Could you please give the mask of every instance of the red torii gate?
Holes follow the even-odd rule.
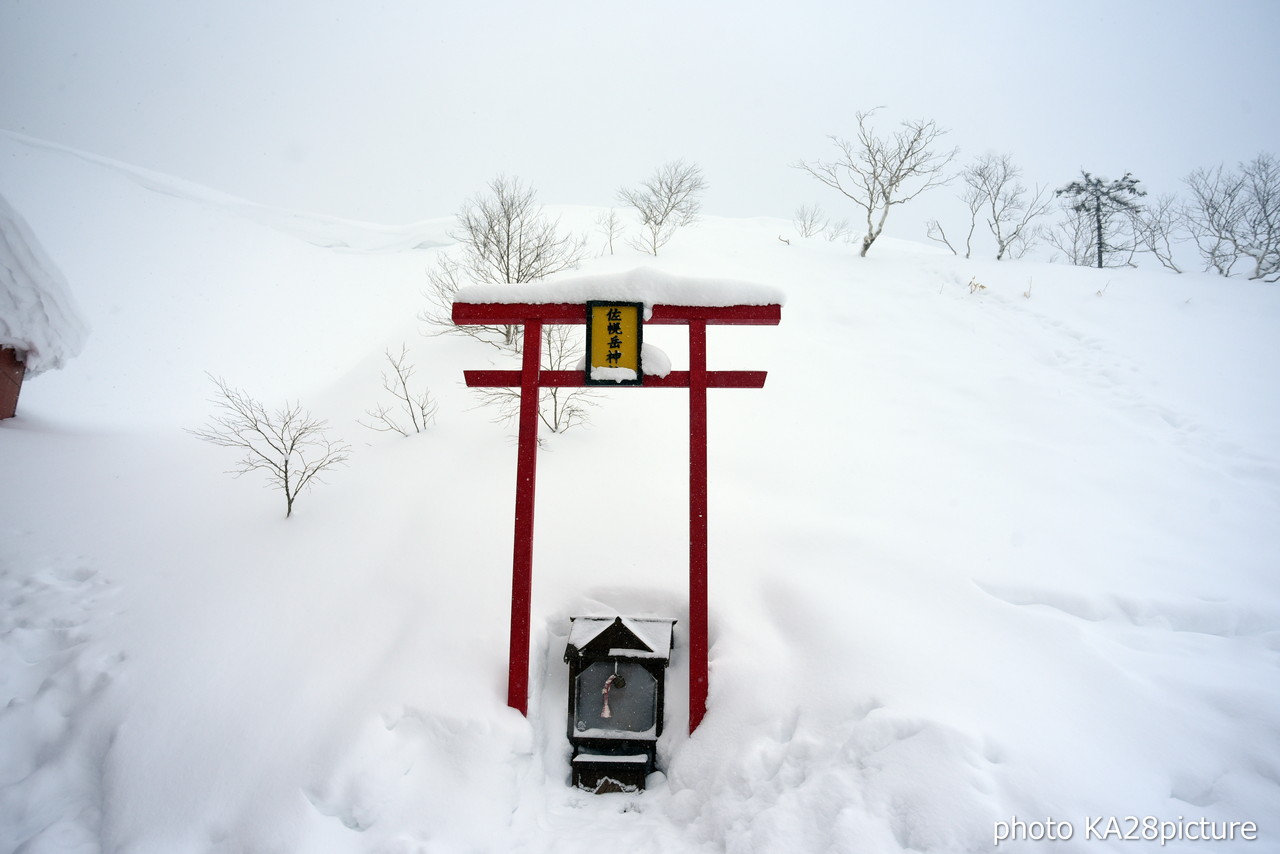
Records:
[[[523,327],[522,370],[466,370],[463,376],[468,387],[521,387],[520,398],[508,690],[508,705],[527,716],[536,463],[539,391],[541,387],[584,387],[587,372],[541,370],[540,360],[543,325],[586,324],[589,310],[583,303],[510,303],[454,301],[451,317],[455,325],[519,325]],[[689,732],[697,727],[705,713],[708,684],[707,589],[708,549],[707,520],[707,388],[763,388],[767,371],[709,371],[706,366],[706,330],[708,325],[779,325],[781,318],[781,304],[698,306],[654,304],[643,323],[689,326],[689,371],[672,371],[666,376],[643,376],[643,387],[690,389],[689,572]]]

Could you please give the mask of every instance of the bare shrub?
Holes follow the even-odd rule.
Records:
[[[660,248],[670,241],[677,229],[696,221],[701,208],[701,196],[708,187],[700,166],[676,159],[665,164],[636,188],[621,188],[618,192],[619,200],[637,211],[641,219],[642,236],[631,243],[635,248],[656,256]]]
[[[379,404],[365,412],[370,421],[360,421],[361,425],[377,431],[398,433],[403,436],[423,432],[434,419],[438,406],[424,386],[419,392],[412,389],[409,383],[417,369],[407,360],[407,347],[403,344],[398,355],[388,349],[384,352],[391,369],[382,373],[383,389],[397,401],[393,406]],[[408,428],[402,424],[402,419],[407,416]]]
[[[811,237],[822,233],[827,227],[828,219],[819,206],[815,205],[803,205],[796,210],[793,215],[793,224],[800,237]]]
[[[314,482],[320,482],[322,473],[348,460],[351,448],[343,442],[329,438],[326,432],[326,423],[302,409],[297,402],[288,403],[272,412],[244,392],[229,386],[223,379],[209,376],[218,388],[218,396],[210,401],[219,409],[206,428],[187,431],[197,438],[219,446],[232,448],[243,454],[235,467],[227,473],[237,477],[257,470],[266,476],[268,488],[280,490],[286,502],[286,518],[290,518],[297,496]]]
[[[1197,170],[1184,180],[1193,195],[1187,210],[1188,226],[1208,267],[1227,277],[1239,259],[1249,258],[1254,264],[1247,278],[1269,282],[1280,281],[1280,163],[1269,153],[1261,153],[1250,162],[1241,164],[1236,171],[1228,172],[1221,166],[1211,170]]]
[[[1051,205],[1053,196],[1039,186],[1030,191],[1021,181],[1022,169],[1013,163],[1010,155],[987,154],[977,159],[962,171],[961,176],[967,187],[965,198],[975,216],[980,210],[997,244],[996,260],[1002,260],[1006,257],[1019,258],[1034,245],[1038,236],[1035,221],[1046,214]]]
[[[1177,273],[1183,272],[1177,263],[1174,254],[1176,244],[1184,242],[1188,239],[1184,228],[1185,212],[1177,198],[1171,194],[1163,194],[1150,204],[1131,212],[1132,229],[1140,249],[1152,255],[1166,268]]]
[[[539,391],[539,418],[551,433],[560,433],[589,421],[590,408],[596,405],[593,399],[596,395],[588,388],[541,387]],[[540,365],[542,370],[582,370],[584,327],[573,325],[546,325],[543,329]],[[519,417],[521,389],[505,387],[488,387],[476,389],[482,405],[496,407],[498,414],[496,421],[506,422]]]
[[[614,255],[614,241],[619,238],[623,231],[622,221],[615,208],[610,208],[607,212],[603,212],[597,215],[595,222],[598,231],[604,235],[606,239],[604,248],[607,249],[609,255]],[[602,249],[601,255],[605,254]]]

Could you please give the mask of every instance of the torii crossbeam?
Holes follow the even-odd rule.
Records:
[[[540,358],[543,325],[587,324],[589,308],[581,302],[548,302],[534,303],[468,302],[461,296],[453,305],[452,318],[455,325],[519,325],[523,327],[522,370],[464,370],[465,383],[471,387],[520,387],[520,399],[508,691],[508,705],[527,716],[534,518],[539,389],[543,387],[579,387],[587,385],[586,371],[541,371]],[[781,303],[758,305],[649,305],[644,324],[689,326],[689,371],[673,371],[664,377],[642,376],[641,387],[689,388],[690,437],[689,454],[689,732],[696,728],[705,714],[708,684],[708,613],[707,388],[763,388],[766,371],[708,371],[707,366],[707,325],[777,325],[781,318]]]

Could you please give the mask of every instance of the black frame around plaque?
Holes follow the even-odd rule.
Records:
[[[609,300],[591,300],[586,303],[585,311],[586,325],[586,341],[584,379],[586,385],[599,387],[622,386],[642,386],[644,381],[643,358],[644,303]],[[612,307],[633,307],[637,313],[637,336],[636,347],[637,377],[633,380],[596,380],[591,377],[592,329],[592,316],[594,308],[609,308]]]

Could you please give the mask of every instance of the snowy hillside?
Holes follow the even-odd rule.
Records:
[[[515,427],[496,423],[461,384],[462,369],[515,365],[474,340],[422,334],[424,272],[448,243],[449,216],[393,229],[278,212],[96,158],[0,134],[0,188],[71,282],[92,334],[77,360],[26,385],[17,417],[0,424],[0,468],[8,497],[0,531],[0,851],[178,854],[249,852],[960,852],[993,850],[999,821],[1070,822],[1070,842],[1003,842],[999,851],[1280,851],[1280,288],[1204,276],[961,260],[924,246],[881,240],[865,260],[848,246],[795,237],[785,221],[709,219],[680,233],[657,259],[627,249],[586,262],[574,276],[651,267],[678,276],[757,282],[788,294],[780,327],[711,328],[709,367],[769,370],[765,389],[710,392],[710,700],[703,726],[686,734],[687,404],[680,390],[603,391],[588,428],[545,438],[539,465],[530,718],[505,708]],[[617,614],[678,618],[658,774],[642,794],[593,796],[568,787],[565,642],[572,614]],[[302,497],[288,521],[279,495],[251,478],[227,478],[233,455],[186,434],[212,414],[210,373],[274,406],[298,398],[353,447],[351,462]],[[404,345],[439,404],[436,425],[408,439],[357,424],[380,401],[385,349]],[[1176,824],[1255,822],[1256,842],[1086,840],[1089,820],[1132,817]],[[602,511],[589,485],[602,464],[624,476],[614,505]],[[683,329],[655,327],[644,335],[685,368]],[[561,208],[563,224],[589,231],[596,210]]]

